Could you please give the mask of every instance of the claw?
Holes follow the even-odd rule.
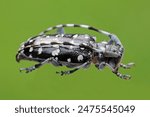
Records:
[[[61,70],[60,72],[56,71],[56,74],[60,74],[62,77],[63,73]]]
[[[126,74],[122,74],[118,72],[114,71],[116,72],[113,71],[113,73],[117,75],[119,78],[127,80],[131,79],[131,76]]]
[[[60,74],[61,76],[66,75],[71,73],[68,71],[63,71],[57,72],[56,70],[56,74]]]
[[[34,67],[30,67],[28,68],[20,68],[20,72],[25,71],[27,73],[28,73],[34,70],[36,68]]]
[[[121,76],[121,78],[127,80],[131,79],[131,76],[126,74],[125,74]]]
[[[135,66],[135,63],[128,63],[127,66],[127,68],[132,68],[130,67]]]
[[[126,64],[126,65],[121,63],[120,66],[121,67],[123,67],[125,69],[129,69],[134,66],[136,65],[134,63],[130,63]]]

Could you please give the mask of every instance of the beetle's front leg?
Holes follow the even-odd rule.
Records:
[[[128,80],[129,78],[130,80],[131,76],[126,74],[120,74],[122,73],[118,72],[118,69],[115,69],[107,63],[104,64],[106,65],[111,69],[113,73],[117,75],[119,78]]]
[[[120,72],[116,71],[111,71],[119,77],[119,78],[127,80],[131,79],[131,76],[126,74],[121,74]]]

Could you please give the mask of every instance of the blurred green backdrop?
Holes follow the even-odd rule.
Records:
[[[0,69],[0,99],[150,99],[150,72],[149,68],[150,52],[150,12],[150,1],[148,0],[103,0],[39,0],[0,0],[0,47],[1,53],[0,62],[1,60]],[[125,53],[123,61],[124,63],[135,62],[136,66],[129,70],[119,70],[123,73],[132,74],[132,79],[127,81],[117,78],[107,67],[103,71],[99,71],[92,65],[88,70],[81,70],[71,75],[62,77],[54,73],[67,68],[63,67],[55,67],[51,65],[45,65],[39,69],[28,74],[24,73],[20,73],[18,69],[21,67],[27,67],[32,66],[36,62],[22,61],[18,64],[15,60],[15,56],[21,42],[26,41],[28,38],[37,34],[50,26],[67,23],[88,24],[108,31],[116,34],[121,40],[125,48]],[[71,33],[89,33],[97,36],[97,40],[100,41],[108,38],[93,32],[89,32],[86,30],[66,28]]]

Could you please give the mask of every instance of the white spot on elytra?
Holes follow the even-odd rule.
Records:
[[[78,61],[82,61],[83,59],[83,55],[79,55],[77,58]]]
[[[59,34],[54,37],[59,37],[60,35]]]
[[[105,41],[100,42],[103,44],[107,44],[107,42]]]
[[[105,48],[104,47],[100,47],[100,49],[103,53],[105,50]]]
[[[41,54],[42,52],[42,48],[39,48],[38,50],[38,54]]]
[[[70,49],[73,49],[73,46],[70,46]]]
[[[28,41],[30,42],[30,43],[34,41],[32,39]]]
[[[91,45],[93,42],[94,41],[90,41]]]
[[[68,57],[67,62],[71,62],[71,58],[69,58]]]
[[[84,50],[84,48],[79,48],[82,50]]]
[[[70,43],[76,45],[78,44],[73,41],[75,40],[71,40]]]
[[[73,37],[73,38],[77,38],[78,36],[78,34],[75,34]]]
[[[91,52],[89,52],[88,55],[91,55]]]
[[[55,56],[59,54],[60,50],[61,49],[57,49],[53,51],[52,52],[52,56]]]
[[[29,52],[32,52],[33,51],[33,47],[30,47]]]
[[[83,45],[87,45],[87,43],[83,43]]]
[[[59,48],[59,45],[52,45],[52,47],[57,48]]]
[[[40,43],[40,40],[36,40],[34,43],[34,45],[40,45],[41,41]]]

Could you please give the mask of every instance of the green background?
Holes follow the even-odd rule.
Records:
[[[150,69],[149,65],[150,55],[150,2],[149,0],[58,0],[0,0],[0,75],[0,99],[150,99]],[[22,61],[18,64],[15,60],[15,56],[19,47],[20,43],[27,40],[29,37],[37,35],[37,34],[50,26],[53,26],[57,24],[65,24],[65,23],[88,24],[113,33],[119,37],[125,48],[125,54],[123,60],[124,63],[135,62],[136,66],[129,70],[120,69],[121,73],[126,73],[132,75],[132,80],[123,80],[118,78],[112,73],[110,69],[106,68],[102,71],[98,71],[93,65],[87,70],[82,69],[71,75],[62,77],[54,73],[68,68],[63,67],[57,67],[47,64],[39,69],[28,74],[24,73],[20,73],[18,69],[21,67],[28,67],[34,65],[36,62],[26,61]],[[67,29],[68,33],[88,33],[92,35],[96,35],[98,41],[107,40],[109,39],[94,32],[90,32],[84,29]]]

